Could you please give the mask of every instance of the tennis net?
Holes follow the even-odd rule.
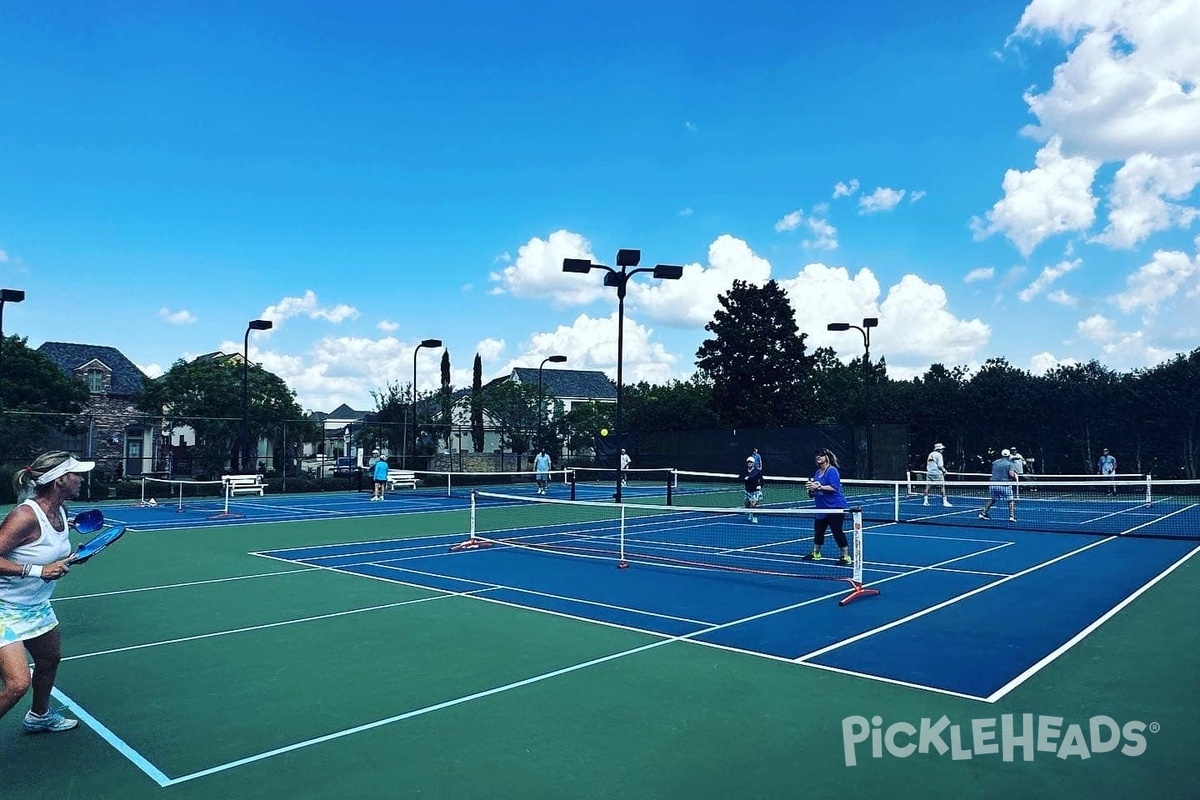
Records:
[[[469,498],[473,492],[482,490],[509,494],[535,496],[539,488],[536,471],[500,472],[460,472],[414,471],[414,476],[418,482],[419,491],[431,491],[441,496]],[[557,469],[547,473],[547,491],[553,494],[566,496],[567,491],[567,470]]]
[[[621,472],[613,468],[589,467],[574,467],[567,470],[568,479],[572,487],[571,499],[588,500],[608,499],[613,494],[619,474],[624,478],[622,493],[640,499],[666,496],[673,471],[668,468],[630,468]]]
[[[846,557],[828,532],[819,553],[813,547],[813,517],[821,512],[811,509],[747,509],[688,507],[535,498],[478,492],[472,497],[470,538],[450,548],[457,551],[503,547],[589,559],[623,568],[635,565],[695,570],[715,570],[765,576],[845,581],[851,591],[839,601],[843,605],[859,597],[878,594],[878,590],[863,585],[862,513],[856,508],[842,512],[848,547]]]
[[[209,481],[178,479],[167,479],[144,476],[141,479],[141,493],[140,500],[136,505],[143,507],[172,507],[179,512],[190,510],[214,512],[223,510],[226,498],[226,485],[222,480]]]

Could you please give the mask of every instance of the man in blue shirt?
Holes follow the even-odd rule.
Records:
[[[989,497],[978,517],[985,520],[990,519],[989,512],[995,503],[1002,500],[1007,501],[1009,512],[1009,522],[1015,522],[1015,500],[1013,492],[1013,485],[1017,479],[1009,449],[1003,449],[999,458],[992,461],[991,474],[991,482],[989,488]]]

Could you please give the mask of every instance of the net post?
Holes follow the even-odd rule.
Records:
[[[899,487],[898,483],[893,486],[893,522],[900,522],[901,502]],[[861,508],[857,511],[861,518]],[[925,491],[929,491],[927,487]]]
[[[674,505],[674,490],[677,485],[677,470],[671,469],[668,473],[667,478],[666,505],[670,506]]]
[[[626,539],[626,506],[622,504],[620,508],[619,548],[619,556],[618,569],[625,569],[629,567],[626,557],[625,543]]]
[[[881,592],[877,589],[865,587],[863,583],[863,533],[862,510],[860,506],[851,509],[853,535],[852,540],[852,578],[846,579],[851,585],[851,592],[839,601],[839,606],[845,606],[854,600],[863,597],[877,595]]]
[[[224,502],[223,507],[223,511],[215,514],[209,515],[208,519],[224,519],[241,518],[245,515],[238,513],[229,511],[229,503],[232,492],[233,485],[231,481],[223,480]],[[181,504],[180,508],[182,511],[182,498],[183,486],[181,482],[180,489]]]
[[[1152,494],[1152,476],[1148,473],[1145,480],[1145,505],[1148,507],[1152,506],[1153,499]]]
[[[578,474],[576,470],[571,469],[567,471],[567,478],[570,488],[569,499],[574,502],[577,498],[577,480]]]
[[[473,489],[470,494],[469,531],[467,540],[450,546],[449,551],[473,550],[491,547],[493,543],[479,538],[477,531],[477,492]]]

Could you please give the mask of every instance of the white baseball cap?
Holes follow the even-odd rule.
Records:
[[[1001,452],[1001,456],[1003,457],[1007,457],[1011,455],[1009,450],[1004,448]]]
[[[945,445],[941,443],[937,443],[933,446],[935,450],[943,450]]]

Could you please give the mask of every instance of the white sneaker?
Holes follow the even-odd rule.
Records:
[[[49,711],[44,715],[37,715],[30,711],[25,716],[23,724],[25,732],[29,733],[60,732],[70,730],[78,726],[79,720],[68,718],[54,711]]]
[[[924,506],[928,506],[929,504],[929,502],[927,498],[923,501],[922,505]]]
[[[952,507],[952,504],[947,500],[943,500],[943,506],[946,507]]]
[[[1015,517],[1016,516],[1010,516],[1008,520],[1010,522],[1015,522],[1017,521]]]

